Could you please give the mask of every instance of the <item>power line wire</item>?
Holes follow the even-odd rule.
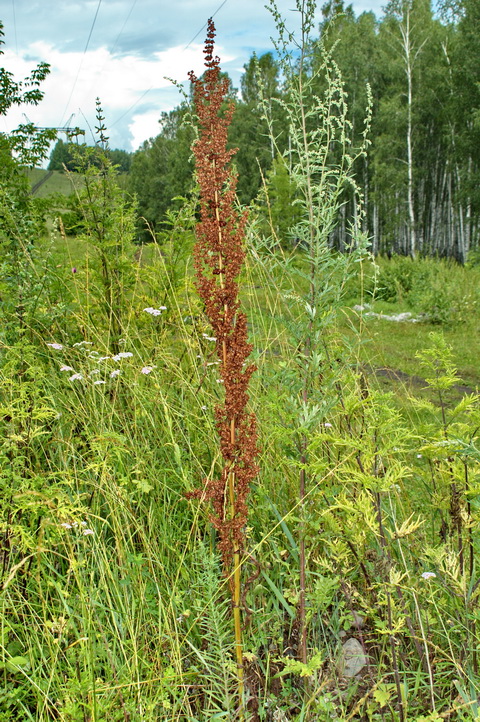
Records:
[[[67,110],[74,92],[81,70],[83,63],[92,35],[95,26],[102,0],[99,0],[94,17],[83,53],[77,73],[74,83],[60,120],[59,126],[61,126],[62,122]]]
[[[138,0],[133,0],[128,13],[118,34],[113,45],[111,50],[108,51],[112,57],[116,47],[128,21],[136,5]],[[88,89],[83,95],[80,101],[81,104],[84,99],[88,98],[91,90],[95,84],[95,78],[93,82]],[[108,62],[109,58],[107,57],[100,70],[97,71],[97,76],[101,76]]]
[[[184,49],[185,50],[193,43],[203,30],[207,27],[207,23],[205,23],[196,34]],[[223,1],[216,11],[212,14],[211,18],[215,17],[215,16],[222,8],[225,4],[226,4],[227,0],[223,0]]]
[[[146,95],[152,90],[154,86],[149,87],[135,102],[132,106],[126,110],[123,114],[112,123],[108,125],[111,129],[113,127],[131,112]],[[188,44],[183,48],[182,52],[188,49],[203,30],[207,27],[207,23],[205,23],[196,34]],[[211,16],[212,19],[222,8],[228,0],[224,0],[221,4],[217,9]]]
[[[153,88],[153,86],[152,86],[143,93],[135,102],[131,107],[127,110],[119,117],[112,123],[109,124],[109,128],[113,127],[119,122],[135,108],[140,102]]]
[[[15,4],[15,0],[12,0],[13,23],[14,27],[15,46],[16,50],[16,54],[18,55],[18,49],[17,34],[16,17]]]

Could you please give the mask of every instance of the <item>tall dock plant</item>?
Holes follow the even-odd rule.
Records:
[[[201,217],[196,229],[197,242],[194,251],[197,290],[204,304],[216,341],[216,351],[220,362],[219,371],[224,390],[224,402],[216,407],[216,421],[223,467],[219,479],[205,479],[204,488],[191,494],[211,502],[213,510],[211,520],[219,536],[219,544],[225,571],[230,581],[235,635],[235,654],[237,669],[240,720],[244,717],[243,706],[244,686],[241,617],[241,570],[247,515],[246,501],[250,483],[257,473],[257,437],[255,416],[247,411],[249,381],[256,367],[246,362],[253,348],[247,341],[247,318],[240,308],[237,280],[245,257],[243,243],[247,216],[236,209],[236,177],[229,164],[235,150],[227,150],[227,134],[234,110],[234,101],[227,101],[229,79],[221,76],[219,58],[214,55],[215,26],[210,18],[204,52],[206,71],[200,80],[192,72],[188,75],[193,85],[195,109],[199,125],[199,136],[193,147],[200,194]]]
[[[284,292],[287,353],[292,363],[278,372],[274,404],[277,410],[275,417],[281,420],[291,445],[295,448],[299,478],[298,502],[299,518],[299,588],[297,624],[299,661],[307,663],[307,602],[306,497],[319,481],[310,464],[309,446],[328,421],[328,412],[338,401],[341,385],[342,355],[338,339],[333,338],[332,330],[345,293],[346,283],[366,253],[367,242],[362,227],[361,201],[353,170],[356,159],[365,155],[371,108],[365,110],[366,118],[362,147],[352,148],[352,125],[349,120],[347,98],[339,69],[321,41],[312,39],[316,5],[315,0],[296,0],[300,29],[298,37],[288,30],[274,0],[270,0],[269,9],[275,21],[279,37],[275,44],[284,84],[283,97],[276,99],[262,99],[264,117],[270,126],[271,141],[276,152],[283,157],[297,196],[295,203],[300,219],[290,231],[291,240],[295,239],[295,250],[279,252],[270,239],[260,240],[258,258],[268,266],[270,274],[282,270],[290,285]],[[347,201],[353,209],[348,253],[335,252],[331,239]],[[278,145],[272,118],[272,105],[275,101],[280,104],[288,133],[288,148],[284,153]]]

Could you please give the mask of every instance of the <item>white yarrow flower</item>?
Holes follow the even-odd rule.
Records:
[[[61,350],[63,349],[63,345],[55,342],[51,343],[47,343],[46,345],[52,348],[57,350]]]
[[[433,572],[427,572],[429,571],[421,573],[421,577],[426,580],[427,580],[431,578],[435,578],[436,576],[437,575]]]
[[[151,373],[154,370],[155,366],[145,366],[141,369],[141,373],[145,375],[147,375]]]
[[[61,526],[66,529],[71,529],[72,527],[72,525],[68,523],[62,523]]]
[[[70,381],[81,380],[83,379],[83,375],[79,373],[76,373],[69,377],[69,379]]]
[[[143,309],[145,313],[146,312],[153,316],[157,316],[161,315],[162,311],[167,309],[166,308],[165,306],[161,306],[161,307],[157,309],[152,307],[148,307]]]
[[[116,378],[121,372],[120,369],[116,369],[110,373],[110,377],[112,378]]]
[[[129,352],[120,352],[111,358],[114,359],[112,360],[118,361],[124,358],[126,358],[133,357],[133,353]]]
[[[75,370],[71,367],[67,365],[63,365],[60,367],[60,371],[63,372],[68,371],[72,371]]]
[[[95,385],[101,385],[107,383],[103,380],[97,380],[92,383]]]
[[[95,534],[93,533],[95,532],[91,529],[87,528],[88,529],[84,529],[82,533],[83,533],[84,536],[91,535]]]

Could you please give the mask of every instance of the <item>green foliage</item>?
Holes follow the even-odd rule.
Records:
[[[299,196],[297,187],[289,172],[285,159],[279,155],[274,161],[272,167],[267,173],[265,186],[259,198],[259,215],[263,233],[267,235],[271,233],[276,244],[280,244],[284,246],[295,245],[295,240],[292,236],[301,216],[301,211],[299,205]]]
[[[61,138],[56,143],[50,155],[48,170],[63,172],[65,169],[74,172],[81,170],[84,165],[86,160],[84,156],[88,155],[88,164],[100,167],[102,162],[100,156],[96,157],[92,149],[87,150],[88,146],[84,145],[80,145],[71,141],[65,143]],[[104,152],[108,159],[117,169],[121,173],[126,173],[130,170],[131,160],[131,154],[126,151],[117,149],[111,150],[107,148]]]
[[[343,23],[348,43],[339,36],[338,65],[349,62],[348,53],[368,58],[373,16],[365,16],[365,46],[350,10],[336,22],[325,8],[333,46],[306,45],[302,76],[295,55],[281,73],[287,92],[275,88],[275,64],[265,60],[263,122],[267,128],[278,106],[291,121],[291,147],[280,138],[274,167],[264,166],[268,197],[278,229],[259,236],[259,218],[252,215],[247,262],[239,281],[258,369],[252,378],[251,401],[260,422],[261,472],[251,489],[241,604],[244,613],[246,720],[459,720],[473,722],[478,716],[479,586],[480,460],[478,377],[478,270],[435,260],[379,257],[375,279],[364,266],[363,214],[347,235],[352,251],[344,256],[331,248],[332,230],[341,222],[345,184],[351,204],[366,157],[356,154],[362,137],[362,96],[347,73],[349,111],[334,55],[335,22]],[[0,718],[6,721],[95,720],[165,722],[231,719],[235,703],[235,669],[229,607],[229,584],[214,553],[216,538],[202,505],[192,504],[184,495],[215,474],[219,461],[213,447],[213,410],[219,399],[218,369],[205,312],[194,292],[190,256],[196,212],[196,197],[176,197],[156,228],[159,242],[136,247],[136,208],[120,187],[108,153],[85,151],[84,183],[77,183],[72,207],[82,231],[75,238],[45,231],[44,217],[68,206],[33,203],[21,169],[11,155],[1,170],[0,261]],[[377,308],[426,313],[420,324],[400,324],[356,315],[349,306],[363,301],[362,288]],[[358,679],[341,676],[344,642],[353,636],[369,658]],[[417,377],[415,387],[390,380],[388,392],[371,372],[372,366],[398,366]],[[305,560],[306,660],[298,659],[302,546]],[[275,233],[283,240],[297,236],[303,243],[295,248],[275,245]],[[474,20],[475,5],[464,2],[457,23],[468,12]],[[298,493],[301,472],[306,480],[303,499]],[[280,214],[285,197],[297,201]],[[440,321],[445,333],[428,335]],[[256,83],[253,65],[245,82]],[[470,125],[458,141],[473,137]],[[98,127],[105,143],[105,131],[100,113]],[[473,54],[465,63],[474,76]]]
[[[156,138],[145,142],[141,148],[134,154],[129,175],[129,190],[139,198],[139,214],[143,220],[140,226],[140,236],[143,242],[149,242],[162,230],[166,212],[171,206],[174,197],[187,195],[191,189],[193,168],[190,147],[194,137],[192,126],[188,124],[188,108],[184,105],[169,113],[164,113],[161,120],[162,131]]]
[[[458,265],[450,262],[433,262],[427,259],[413,259],[402,257],[394,257],[388,261],[384,260],[380,263],[377,275],[366,282],[366,291],[377,299],[395,303],[405,303],[416,314],[426,322],[437,325],[449,325],[467,322],[475,312],[480,301],[476,287],[467,288],[459,280],[462,272]]]

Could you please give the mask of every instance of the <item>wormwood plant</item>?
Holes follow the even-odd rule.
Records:
[[[363,147],[352,148],[350,140],[352,127],[348,117],[347,99],[339,69],[321,42],[312,39],[316,3],[311,0],[297,0],[296,7],[301,24],[299,39],[287,29],[275,2],[271,0],[269,8],[276,22],[279,38],[275,45],[284,79],[285,91],[282,99],[262,100],[264,116],[269,124],[274,146],[276,142],[271,121],[272,113],[271,102],[280,102],[288,123],[289,145],[283,156],[292,182],[297,190],[295,203],[300,219],[290,231],[290,236],[296,240],[295,250],[280,253],[268,239],[260,239],[258,261],[269,267],[271,273],[282,273],[287,281],[282,290],[285,353],[291,361],[278,367],[272,380],[276,395],[272,418],[280,418],[284,431],[284,441],[298,471],[299,544],[298,653],[300,662],[307,663],[306,597],[307,593],[307,551],[305,547],[305,499],[319,481],[310,463],[309,446],[320,432],[341,392],[340,381],[346,354],[335,334],[336,319],[344,297],[347,280],[358,268],[358,263],[365,256],[367,243],[361,229],[362,219],[360,196],[353,173],[354,161],[366,152],[369,109],[367,107]],[[332,246],[332,236],[347,198],[355,208],[352,218],[348,253],[338,254]]]
[[[227,133],[234,109],[233,101],[225,102],[229,88],[228,78],[221,78],[219,57],[213,56],[215,31],[214,23],[210,18],[204,54],[207,71],[201,79],[190,73],[200,131],[194,150],[200,194],[201,219],[196,228],[197,240],[194,253],[197,288],[214,333],[221,380],[225,390],[224,403],[216,407],[216,420],[223,466],[219,479],[206,479],[204,489],[190,494],[210,501],[213,507],[212,522],[219,535],[219,545],[226,573],[230,578],[235,634],[235,649],[238,680],[239,718],[243,720],[243,701],[244,685],[240,607],[241,587],[241,561],[247,512],[246,500],[251,482],[259,470],[254,460],[257,453],[257,437],[255,416],[246,410],[248,398],[247,391],[250,379],[255,367],[246,361],[253,347],[247,342],[247,318],[240,308],[237,279],[245,257],[243,242],[247,214],[240,214],[235,208],[236,177],[228,165],[235,151],[226,151]]]
[[[99,304],[94,299],[90,306],[87,292],[87,313],[92,314],[94,323],[96,319],[96,306],[103,310],[103,316],[106,320],[108,344],[115,354],[120,351],[119,343],[125,329],[125,302],[127,293],[132,286],[135,278],[133,258],[136,227],[135,205],[127,201],[118,183],[116,168],[107,156],[108,140],[101,107],[98,98],[96,108],[98,143],[92,148],[84,146],[76,159],[84,176],[83,187],[77,191],[78,203],[82,220],[83,232],[79,238],[88,242],[94,251],[92,268],[98,284]],[[94,296],[97,288],[93,285]]]

